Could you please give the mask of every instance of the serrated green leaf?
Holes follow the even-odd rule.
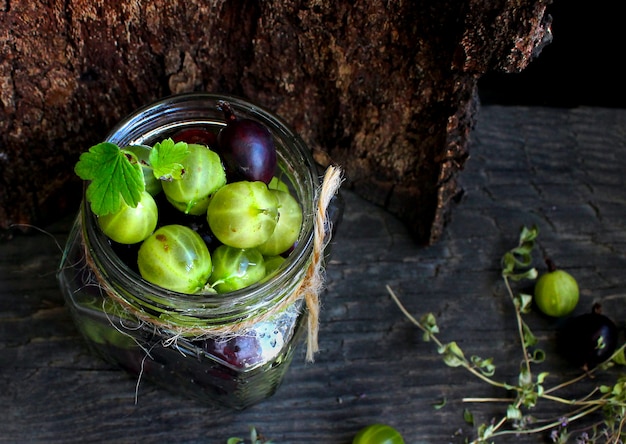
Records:
[[[189,153],[188,144],[184,142],[175,142],[170,138],[155,144],[150,152],[149,159],[150,164],[153,170],[153,174],[157,179],[166,181],[177,180],[181,178],[184,170],[182,163]]]
[[[80,156],[79,160],[75,167],[75,173],[82,179],[90,182],[87,188],[86,197],[91,206],[92,211],[97,215],[101,216],[119,211],[123,202],[132,207],[136,207],[145,188],[142,168],[134,154],[120,150],[117,145],[107,142],[103,142],[92,147]]]

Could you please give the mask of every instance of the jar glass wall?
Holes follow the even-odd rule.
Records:
[[[165,290],[144,280],[125,257],[126,251],[110,241],[99,228],[96,217],[84,200],[68,241],[58,276],[61,287],[75,323],[94,351],[109,362],[173,391],[205,401],[239,409],[261,401],[274,393],[284,376],[303,331],[307,312],[303,299],[292,297],[302,283],[312,258],[316,191],[319,185],[318,170],[306,145],[283,121],[264,110],[238,98],[198,93],[170,97],[138,110],[114,128],[106,140],[121,147],[138,144],[150,146],[186,128],[204,128],[216,133],[225,125],[223,113],[217,105],[220,100],[228,101],[237,116],[258,120],[270,130],[276,144],[279,174],[303,208],[303,220],[298,241],[277,272],[264,281],[230,293],[191,295]]]

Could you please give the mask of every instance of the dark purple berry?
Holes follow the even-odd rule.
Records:
[[[256,335],[244,335],[240,336],[235,336],[227,340],[222,340],[208,339],[204,341],[204,347],[207,352],[222,359],[236,368],[243,368],[251,366],[260,362],[263,358],[263,351]]]
[[[618,334],[618,329],[611,319],[601,313],[601,308],[599,304],[595,304],[591,312],[570,319],[561,331],[559,337],[560,347],[565,356],[574,364],[587,369],[591,369],[610,358],[617,346]]]
[[[218,152],[221,157],[230,181],[245,180],[269,183],[275,173],[277,159],[276,150],[272,136],[268,129],[262,124],[254,120],[243,118],[237,118],[229,104],[225,102],[220,102],[220,108],[224,113],[227,124],[220,131],[217,136]]]
[[[194,127],[192,128],[184,129],[179,131],[172,136],[173,142],[185,142],[189,144],[199,144],[207,146],[211,148],[215,147],[217,139],[217,137],[215,133],[208,130],[208,129],[200,127]]]

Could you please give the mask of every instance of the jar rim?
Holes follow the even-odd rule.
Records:
[[[91,244],[89,248],[97,257],[98,266],[106,265],[106,278],[115,280],[117,291],[124,283],[132,285],[136,290],[132,295],[138,298],[141,306],[145,302],[158,311],[164,310],[183,314],[204,315],[212,316],[216,312],[223,316],[222,307],[228,306],[230,311],[247,313],[252,310],[267,309],[289,295],[282,294],[277,301],[276,291],[269,290],[294,287],[294,280],[301,280],[313,254],[315,202],[319,178],[316,165],[308,148],[302,139],[293,131],[285,121],[264,108],[238,97],[227,95],[197,92],[173,95],[161,99],[139,108],[123,119],[114,127],[106,137],[106,141],[124,146],[135,142],[136,137],[129,137],[140,131],[136,131],[145,127],[145,120],[161,116],[166,111],[171,119],[177,111],[189,105],[215,104],[220,100],[227,101],[235,111],[242,111],[265,124],[275,137],[289,144],[290,149],[295,149],[304,166],[304,178],[307,183],[298,185],[304,186],[310,198],[310,202],[302,202],[302,196],[299,196],[303,212],[303,221],[297,243],[278,271],[269,278],[239,290],[218,294],[203,293],[199,294],[187,294],[165,289],[147,281],[134,271],[116,254],[104,235],[97,227],[96,217],[83,199],[83,212],[84,234]],[[238,313],[230,313],[236,318]]]

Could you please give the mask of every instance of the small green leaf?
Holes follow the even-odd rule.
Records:
[[[495,366],[493,363],[493,358],[483,359],[477,356],[471,356],[470,360],[481,372],[484,376],[493,376],[495,372]]]
[[[170,138],[155,144],[151,150],[149,156],[149,162],[153,169],[154,176],[158,179],[168,181],[181,179],[184,169],[182,162],[189,153],[188,144],[184,142],[176,143]]]
[[[532,280],[537,278],[537,272],[533,267],[527,270],[519,271],[517,270],[529,268],[532,263],[532,252],[535,246],[535,240],[538,234],[537,227],[528,228],[524,226],[521,230],[518,245],[514,248],[504,254],[502,258],[502,275],[516,281],[528,279]]]
[[[536,225],[531,226],[533,227],[528,228],[524,226],[523,227],[521,231],[520,238],[521,242],[523,243],[529,241],[533,241],[538,237],[539,231]]]
[[[544,350],[540,349],[535,349],[532,354],[532,355],[529,356],[529,360],[534,363],[540,363],[544,361],[546,357],[546,354]]]
[[[545,379],[549,374],[549,372],[542,372],[538,374],[537,379],[537,383],[542,384],[545,380]]]
[[[91,147],[88,152],[83,153],[75,167],[75,173],[82,179],[90,182],[87,188],[86,197],[91,206],[92,211],[97,215],[101,216],[119,211],[123,202],[133,208],[137,206],[145,187],[142,168],[134,154],[120,149],[117,145],[108,142],[104,142]]]
[[[465,366],[467,362],[462,351],[458,345],[454,341],[444,345],[439,349],[439,353],[443,355],[443,359],[446,364],[451,367]]]
[[[522,323],[522,327],[524,340],[524,347],[526,348],[530,347],[534,345],[538,342],[536,337],[532,332],[526,323]]]
[[[524,367],[522,367],[518,378],[518,383],[520,387],[526,387],[532,384],[532,376],[530,372]]]
[[[622,365],[626,365],[626,361],[625,348],[623,347],[615,353],[612,360],[617,364]]]
[[[427,342],[430,341],[432,336],[439,333],[439,329],[436,323],[436,319],[433,313],[427,313],[420,318],[420,323],[425,331],[423,335],[423,341]]]
[[[512,420],[518,420],[522,418],[522,414],[521,410],[513,405],[508,405],[507,408],[507,419]]]
[[[439,410],[445,406],[447,402],[447,399],[444,397],[440,402],[433,404],[433,408],[436,410]]]
[[[466,408],[463,412],[463,418],[466,423],[472,425],[473,427],[474,423],[474,417],[470,410]]]
[[[508,276],[511,280],[516,281],[520,281],[525,279],[528,280],[534,280],[537,278],[538,274],[537,270],[535,268],[531,268],[527,270],[522,272],[516,273],[512,273],[508,274]]]
[[[513,300],[520,313],[524,314],[528,313],[532,310],[532,306],[533,296],[527,294],[521,293]]]
[[[240,438],[234,437],[232,437],[227,440],[227,444],[239,444],[244,443],[244,440]]]
[[[480,438],[484,440],[485,439],[490,437],[494,431],[494,424],[492,424],[488,425],[483,423],[478,428],[477,433]]]
[[[543,385],[538,384],[537,386],[536,384],[536,392],[538,397],[542,397],[545,391]]]
[[[512,273],[515,269],[516,264],[516,260],[513,254],[509,252],[505,253],[502,259],[502,267],[503,275],[508,275]]]

